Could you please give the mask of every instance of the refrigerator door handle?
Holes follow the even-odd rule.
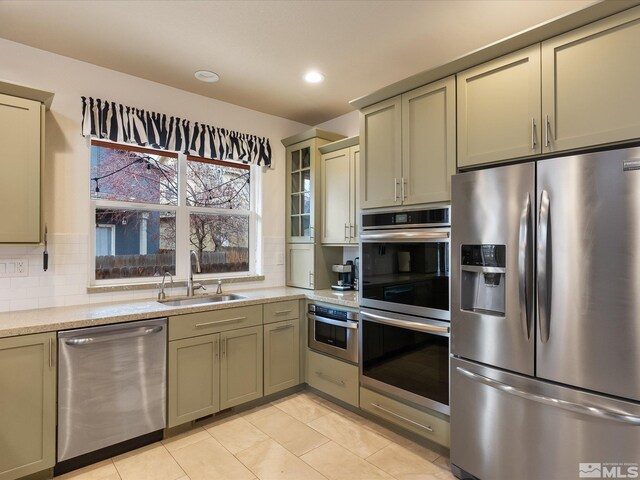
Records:
[[[519,298],[521,323],[523,332],[528,341],[530,337],[530,331],[531,327],[530,320],[530,302],[528,294],[528,287],[531,281],[531,253],[530,230],[530,212],[531,208],[530,195],[531,194],[527,193],[526,203],[521,215],[520,221],[519,236],[518,272],[519,278]]]
[[[541,343],[545,343],[549,340],[550,327],[551,293],[549,289],[549,280],[550,272],[548,268],[548,254],[549,246],[548,242],[550,234],[549,227],[550,205],[550,198],[547,191],[543,190],[541,195],[539,216],[538,229],[537,260],[538,288],[538,310],[540,334]]]
[[[555,407],[575,413],[595,417],[604,420],[610,420],[632,425],[640,426],[640,417],[620,410],[613,410],[601,407],[575,403],[560,399],[532,393],[476,373],[470,371],[460,367],[456,367],[457,371],[466,377],[510,395],[514,395],[522,398],[549,406]]]

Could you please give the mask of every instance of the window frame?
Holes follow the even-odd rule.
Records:
[[[261,192],[262,173],[259,167],[238,162],[215,160],[189,155],[179,152],[154,149],[96,139],[88,139],[89,159],[91,155],[91,149],[93,145],[110,148],[167,156],[173,156],[177,159],[178,189],[177,205],[169,205],[135,202],[94,199],[89,190],[90,210],[90,229],[89,270],[88,275],[90,287],[125,285],[148,285],[155,288],[161,276],[120,278],[116,279],[96,279],[96,226],[96,210],[102,208],[125,209],[129,210],[171,212],[175,213],[176,229],[175,250],[176,266],[175,281],[185,281],[188,277],[191,245],[189,240],[190,234],[190,214],[201,213],[221,215],[239,215],[248,217],[249,229],[248,247],[249,251],[249,270],[244,272],[207,273],[199,274],[193,270],[194,279],[205,280],[232,278],[254,277],[260,274],[262,262],[261,249],[261,217],[259,196]],[[201,161],[218,165],[247,169],[249,173],[250,203],[249,210],[207,207],[188,206],[186,201],[187,183],[187,161]],[[87,180],[91,178],[91,161],[88,161]],[[113,248],[115,252],[115,242]]]

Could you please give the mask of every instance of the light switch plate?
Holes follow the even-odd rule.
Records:
[[[25,258],[8,257],[2,256],[0,258],[0,278],[15,277],[24,277],[28,276],[28,260]]]

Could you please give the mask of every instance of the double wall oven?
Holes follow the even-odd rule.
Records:
[[[448,414],[449,410],[450,254],[450,206],[431,209],[368,213],[362,216],[360,285],[361,299],[359,364],[361,384],[399,397],[420,405]]]

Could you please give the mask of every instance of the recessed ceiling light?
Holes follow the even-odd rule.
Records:
[[[205,70],[199,70],[201,71],[196,71],[194,75],[196,79],[200,80],[201,81],[209,83],[213,83],[217,82],[220,78],[219,75],[211,71]]]
[[[322,82],[325,78],[325,76],[319,72],[317,71],[308,71],[304,76],[304,80],[309,83],[318,83]]]

